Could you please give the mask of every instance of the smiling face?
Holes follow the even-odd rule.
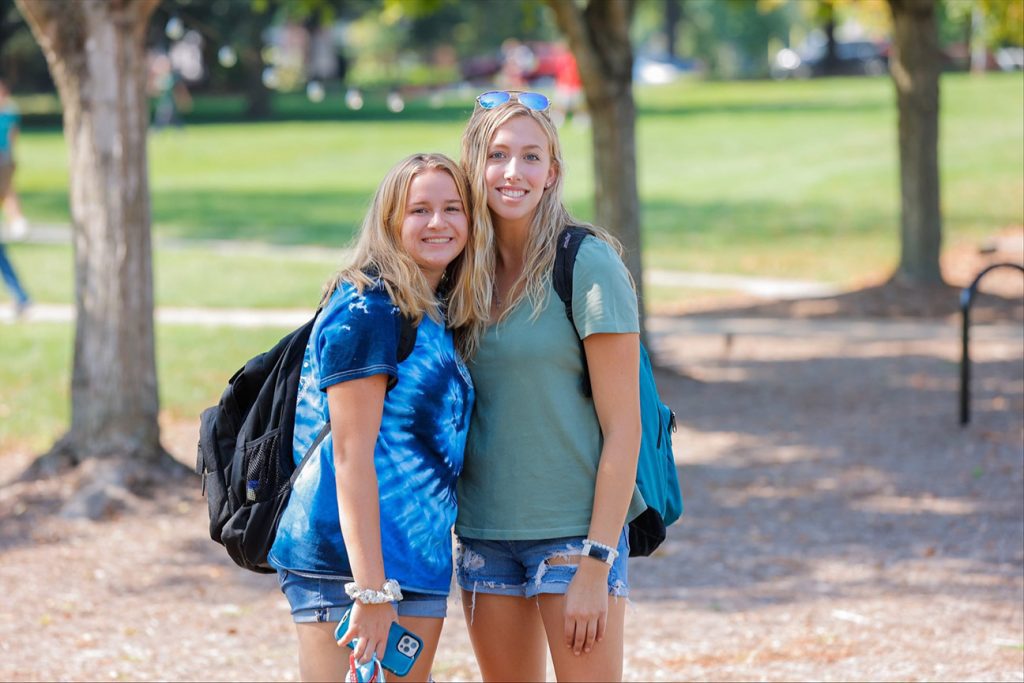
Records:
[[[507,229],[512,228],[527,229],[547,187],[554,182],[557,175],[557,168],[552,159],[549,142],[542,128],[533,119],[526,116],[515,116],[498,128],[487,150],[485,173],[487,203],[497,229]]]
[[[446,268],[464,250],[468,237],[468,215],[451,174],[441,170],[428,170],[414,177],[410,183],[407,202],[403,212],[400,234],[402,245],[420,268],[432,288],[436,289]]]

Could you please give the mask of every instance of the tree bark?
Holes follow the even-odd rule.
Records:
[[[590,0],[584,9],[573,0],[548,0],[558,24],[576,58],[591,120],[595,189],[595,222],[613,232],[622,242],[625,249],[624,260],[635,281],[640,301],[641,330],[643,335],[645,317],[643,307],[642,253],[636,168],[635,107],[632,90],[633,55],[629,32],[634,4],[633,0]]]
[[[255,14],[246,18],[245,31],[246,43],[240,54],[241,66],[245,73],[246,118],[254,120],[261,120],[268,119],[271,115],[271,91],[263,84],[263,76],[264,64],[261,57],[262,37],[267,21],[262,14]]]
[[[891,74],[896,88],[898,107],[901,204],[901,256],[895,278],[907,284],[921,285],[942,284],[939,261],[942,235],[938,157],[939,93],[940,55],[935,4],[933,0],[889,0],[893,18],[893,48],[890,63]]]
[[[668,57],[674,59],[678,56],[677,50],[678,28],[679,22],[682,17],[682,8],[678,0],[664,0],[665,4],[664,13],[665,50]]]
[[[16,0],[44,53],[63,105],[63,126],[69,152],[70,201],[75,272],[76,323],[71,398],[71,428],[43,459],[51,466],[76,465],[92,458],[115,459],[130,458],[134,463],[165,464],[171,459],[160,445],[158,419],[159,408],[155,362],[150,214],[146,143],[148,108],[145,92],[146,59],[143,41],[147,23],[159,0]]]
[[[823,19],[822,23],[826,39],[825,53],[822,66],[824,74],[830,76],[835,75],[838,71],[838,61],[837,48],[835,36],[836,25],[835,8],[832,0],[823,0],[819,6],[819,11]]]

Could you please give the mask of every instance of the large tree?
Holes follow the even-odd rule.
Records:
[[[893,21],[893,44],[890,60],[890,70],[897,94],[901,200],[901,255],[895,278],[901,282],[917,285],[942,284],[939,261],[942,231],[940,203],[938,155],[939,113],[939,80],[941,63],[935,0],[889,0]]]
[[[144,39],[147,23],[159,0],[16,0],[42,49],[62,101],[64,131],[69,155],[70,203],[74,259],[76,320],[71,397],[71,429],[39,463],[48,467],[103,461],[108,484],[130,486],[173,463],[159,441],[157,381],[155,367],[150,209],[146,144],[148,104],[145,94],[146,59]]]
[[[636,112],[632,89],[633,52],[629,33],[635,0],[588,0],[584,6],[574,0],[548,0],[560,29],[565,36],[577,62],[588,109],[591,115],[595,195],[595,222],[609,229],[619,237],[625,248],[625,261],[636,282],[638,293],[642,295],[641,238],[637,181],[635,126]]]

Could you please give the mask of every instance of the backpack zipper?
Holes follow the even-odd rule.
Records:
[[[201,476],[201,495],[205,497],[206,483],[206,479],[209,472],[205,465],[202,453],[202,446],[200,443],[198,450],[195,472]]]

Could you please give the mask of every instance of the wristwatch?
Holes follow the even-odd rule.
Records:
[[[583,545],[581,552],[581,556],[587,556],[596,559],[609,565],[613,564],[618,555],[618,551],[611,547],[590,539],[585,539]]]

